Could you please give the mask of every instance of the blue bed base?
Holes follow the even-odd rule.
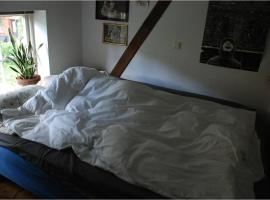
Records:
[[[44,198],[84,198],[80,193],[76,191],[72,188],[64,186],[59,182],[32,164],[26,161],[22,157],[5,148],[0,147],[0,175],[12,181],[21,187],[37,196],[37,197]]]

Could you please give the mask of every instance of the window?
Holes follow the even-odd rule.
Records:
[[[27,44],[31,39],[31,42],[34,46],[33,36],[31,33],[32,20],[31,13],[26,13],[20,14],[16,13],[6,14],[0,14],[0,93],[5,93],[12,90],[17,88],[18,86],[16,82],[16,78],[17,74],[9,68],[15,64],[5,59],[8,55],[11,50],[11,44],[8,32],[9,28],[17,40],[21,40],[23,43]]]

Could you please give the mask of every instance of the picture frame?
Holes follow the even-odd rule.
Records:
[[[96,19],[103,20],[117,21],[124,22],[128,22],[129,14],[129,1],[96,1]]]
[[[252,1],[210,1],[208,7],[208,11],[206,19],[204,34],[201,49],[200,62],[209,65],[217,67],[224,67],[239,70],[244,70],[258,72],[264,55],[265,48],[270,22],[270,1],[259,1],[255,3]],[[245,14],[243,14],[243,10],[245,10]]]
[[[149,7],[150,1],[148,0],[136,0],[136,5],[141,6],[145,6]]]
[[[107,23],[104,23],[103,26],[103,43],[112,44],[116,45],[127,46],[128,42],[128,25],[126,24]]]

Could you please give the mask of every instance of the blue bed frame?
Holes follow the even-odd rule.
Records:
[[[63,185],[53,178],[29,162],[25,160],[18,155],[7,149],[0,146],[0,175],[14,182],[21,187],[31,192],[38,197],[43,198],[83,198],[83,196],[72,188]]]

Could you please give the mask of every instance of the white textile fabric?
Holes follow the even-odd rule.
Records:
[[[93,69],[85,67],[75,67],[67,70],[53,80],[48,88],[40,91],[33,97],[17,109],[2,110],[4,125],[23,138],[44,144],[52,148],[59,149],[71,147],[81,160],[109,171],[121,178],[131,183],[142,186],[168,197],[177,198],[253,198],[253,182],[259,179],[263,174],[259,152],[259,144],[254,130],[255,112],[235,108],[199,99],[170,94],[165,92],[154,90],[146,86],[132,82],[118,79]]]

